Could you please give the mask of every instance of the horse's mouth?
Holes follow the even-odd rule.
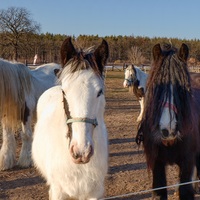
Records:
[[[173,131],[169,133],[170,132],[166,129],[164,129],[163,128],[162,133],[161,141],[164,146],[170,146],[174,145],[175,142],[179,139],[180,139],[180,132],[178,131]]]
[[[171,146],[175,143],[176,139],[176,138],[172,139],[163,139],[161,140],[163,145],[166,146]]]
[[[91,157],[93,156],[94,152],[93,148],[90,146],[90,148],[88,149],[89,150],[83,153],[74,152],[73,150],[73,146],[71,150],[71,155],[72,161],[76,164],[88,164],[86,163],[90,162]]]
[[[84,159],[80,158],[76,159],[72,158],[73,162],[76,164],[86,164],[90,161],[89,157],[88,159]]]

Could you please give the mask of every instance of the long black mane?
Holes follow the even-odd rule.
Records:
[[[190,75],[187,67],[186,58],[185,60],[180,57],[180,53],[174,48],[164,48],[159,56],[154,58],[154,59],[147,83],[147,87],[145,97],[145,107],[143,116],[142,120],[139,125],[138,132],[136,137],[136,141],[139,145],[143,141],[145,151],[147,159],[148,166],[153,167],[155,158],[157,155],[161,141],[161,136],[159,124],[162,112],[165,104],[168,99],[169,102],[172,94],[174,101],[173,103],[177,111],[176,115],[177,125],[177,131],[179,131],[181,135],[180,137],[184,137],[184,135],[192,134],[196,134],[199,124],[198,117],[196,117],[193,109],[194,102],[190,80]]]
[[[142,122],[142,125],[149,128],[149,130],[154,131],[158,128],[158,126],[163,108],[166,102],[168,96],[170,101],[171,97],[173,94],[174,102],[175,106],[177,109],[177,115],[178,127],[181,131],[185,123],[188,124],[188,117],[190,120],[191,114],[191,103],[192,93],[190,81],[190,77],[187,66],[186,62],[181,59],[178,54],[176,48],[164,48],[162,52],[162,56],[157,60],[153,62],[152,68],[150,72],[149,77],[147,84],[147,92],[145,98],[146,98],[145,105],[145,110]],[[173,89],[173,93],[170,87],[174,88]]]

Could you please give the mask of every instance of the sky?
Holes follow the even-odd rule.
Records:
[[[45,0],[0,0],[0,9],[6,9],[13,6],[26,8],[30,13],[32,19],[41,25],[41,33],[63,34],[77,37],[80,35],[97,35],[101,37],[110,36],[138,36],[154,38],[155,37],[161,37],[185,39],[200,39],[200,0]]]

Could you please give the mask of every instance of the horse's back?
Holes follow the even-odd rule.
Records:
[[[33,70],[32,71],[32,72],[37,74],[37,73],[41,74],[42,71],[44,75],[48,75],[53,74],[55,69],[61,69],[61,66],[59,64],[53,63],[47,63],[49,64],[44,64],[39,66]]]
[[[45,64],[40,66],[33,70],[31,70],[31,76],[39,82],[43,84],[48,84],[53,86],[50,87],[54,86],[56,81],[57,81],[57,78],[56,73],[58,72],[54,70],[60,70],[61,68],[62,67],[58,64],[54,63],[48,63],[50,64]]]
[[[52,87],[56,85],[57,85],[57,78],[55,70],[60,70],[61,68],[61,66],[55,63],[51,63],[49,64],[45,64],[38,67],[35,70],[31,70],[32,81],[33,87],[33,92],[35,96],[36,100],[38,100],[38,99],[43,92]]]

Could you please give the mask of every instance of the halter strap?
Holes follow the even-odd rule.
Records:
[[[71,118],[69,110],[68,103],[65,97],[65,93],[62,89],[63,97],[63,103],[65,112],[67,119]],[[68,124],[68,128],[67,139],[68,137],[70,141],[68,142],[70,143],[72,135],[72,129],[71,124]]]
[[[130,75],[131,77],[131,79],[126,79],[125,77],[125,80],[131,83],[133,83],[137,81],[137,77],[135,75],[134,79],[132,74]],[[130,71],[132,70],[130,69],[125,69]]]
[[[170,108],[177,114],[178,113],[177,110],[176,106],[174,104],[167,102],[164,104],[165,109],[166,108]]]
[[[98,124],[96,117],[95,119],[86,118],[88,117],[83,118],[75,117],[77,118],[72,118],[70,114],[69,109],[68,103],[65,97],[65,93],[62,89],[63,97],[63,101],[65,113],[67,118],[66,121],[67,126],[68,124],[68,129],[67,138],[69,138],[71,142],[72,132],[72,123],[76,122],[80,122],[89,123],[93,125],[95,128]]]
[[[68,121],[66,123],[68,124],[76,122],[82,122],[89,123],[93,125],[95,128],[98,124],[96,117],[95,119],[85,118],[71,118],[66,120]]]

